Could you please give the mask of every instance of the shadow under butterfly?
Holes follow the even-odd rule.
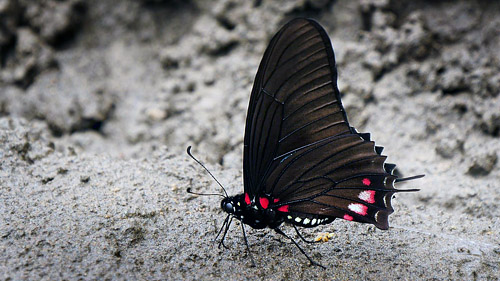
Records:
[[[359,133],[349,125],[337,85],[337,73],[333,49],[328,36],[324,29],[314,20],[299,18],[287,23],[272,39],[264,54],[254,82],[247,114],[243,154],[244,193],[230,197],[219,182],[214,178],[224,191],[225,195],[215,194],[224,197],[220,206],[228,214],[217,236],[224,232],[219,244],[225,247],[224,240],[233,218],[240,219],[244,238],[253,266],[255,265],[245,232],[245,224],[257,229],[269,227],[292,241],[313,265],[322,266],[307,255],[297,242],[278,228],[284,223],[291,224],[304,242],[314,243],[303,238],[296,226],[313,227],[330,223],[336,218],[363,223],[370,223],[383,230],[388,229],[388,216],[392,213],[391,198],[395,192],[415,191],[419,189],[403,190],[395,189],[394,183],[419,178],[424,175],[402,178],[393,175],[394,164],[384,163],[387,157],[381,154],[383,149],[370,140],[370,133]],[[187,153],[206,170],[202,163],[192,156],[188,147]],[[192,191],[188,189],[189,194],[205,195]]]

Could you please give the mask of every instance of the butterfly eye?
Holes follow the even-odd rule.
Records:
[[[228,202],[229,203],[226,203],[225,207],[227,212],[232,212],[233,210],[233,208],[232,204]]]
[[[221,206],[224,211],[231,214],[234,213],[234,210],[232,202],[223,200]]]

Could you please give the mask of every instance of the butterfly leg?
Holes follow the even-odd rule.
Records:
[[[245,223],[241,222],[242,230],[245,243],[251,260],[251,267],[255,267],[255,262],[253,258],[252,254],[250,250],[249,244],[247,238],[244,226],[244,224]]]
[[[274,228],[274,229],[277,233],[282,235],[291,240],[298,248],[307,258],[310,261],[311,265],[319,266],[320,267],[324,269],[326,269],[324,266],[316,262],[310,257],[306,253],[299,245],[295,240],[287,235],[282,231],[278,228]]]
[[[222,230],[224,227],[225,225],[225,228],[223,236],[219,244],[218,248],[222,247],[221,246],[221,244],[224,248],[229,249],[224,243],[225,238],[228,231],[231,223],[232,222],[232,218],[229,214],[228,216],[225,220],[221,229],[216,237],[217,238],[220,234]]]
[[[222,226],[218,232],[214,240],[214,242],[216,241],[222,232],[226,225],[229,219],[230,215],[228,215],[224,221]]]
[[[306,240],[301,234],[298,229],[295,225],[292,225],[294,228],[297,234],[301,239],[303,241],[307,243],[317,243],[313,240]]]

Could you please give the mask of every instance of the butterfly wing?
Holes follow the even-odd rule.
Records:
[[[254,83],[247,115],[244,143],[244,181],[245,191],[252,199],[265,196],[278,199],[271,205],[292,214],[341,218],[361,222],[371,223],[384,230],[388,227],[388,215],[392,212],[391,201],[392,194],[397,191],[393,185],[396,177],[391,175],[392,165],[384,164],[386,157],[380,155],[382,148],[376,147],[367,134],[360,134],[353,128],[349,126],[337,86],[337,74],[333,50],[327,34],[319,24],[310,19],[295,19],[286,24],[272,39],[260,64]]]
[[[262,181],[269,170],[273,159],[332,135],[350,132],[344,111],[341,105],[336,83],[337,75],[334,65],[333,50],[325,45],[323,36],[310,20],[302,19],[296,19],[284,26],[272,39],[265,53],[258,70],[252,92],[247,117],[244,144],[244,174],[246,191],[250,194],[257,194],[262,188]],[[315,122],[308,126],[307,122]]]

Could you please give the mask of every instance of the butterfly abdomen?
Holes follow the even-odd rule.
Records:
[[[321,216],[315,215],[307,215],[300,213],[291,213],[286,215],[286,222],[292,224],[303,227],[314,227],[318,226],[322,224],[327,224],[332,222],[335,218]]]

